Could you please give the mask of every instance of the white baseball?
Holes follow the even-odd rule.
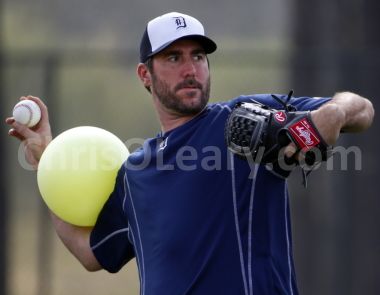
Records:
[[[34,101],[30,100],[23,100],[16,104],[16,105],[13,110],[13,118],[18,122],[28,127],[32,127],[34,126],[40,121],[41,117],[41,111],[39,107]]]

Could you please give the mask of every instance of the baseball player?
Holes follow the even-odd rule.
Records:
[[[140,48],[140,62],[136,70],[143,85],[151,94],[161,125],[161,132],[155,137],[147,140],[142,147],[132,153],[119,171],[114,189],[99,216],[94,228],[72,226],[51,213],[57,232],[68,248],[89,271],[104,269],[110,272],[117,272],[130,260],[135,257],[137,261],[142,295],[212,294],[241,295],[298,294],[295,271],[293,262],[289,202],[286,179],[291,170],[272,161],[270,166],[235,156],[228,132],[236,132],[226,125],[237,105],[253,103],[262,107],[261,111],[252,111],[252,106],[244,107],[249,112],[237,117],[251,120],[247,127],[236,126],[246,132],[251,132],[252,126],[259,126],[269,134],[270,126],[264,126],[266,111],[283,110],[275,116],[281,121],[292,112],[305,112],[300,120],[307,119],[316,135],[328,147],[332,147],[341,132],[361,132],[370,126],[374,113],[371,103],[361,96],[348,92],[338,93],[329,98],[296,98],[285,95],[260,95],[240,96],[227,102],[208,104],[210,92],[210,71],[207,56],[216,50],[216,44],[206,36],[202,24],[193,17],[179,13],[167,13],[149,22],[143,35]],[[9,134],[22,140],[26,138],[38,138],[42,140],[51,134],[46,107],[38,98],[30,97],[42,107],[42,119],[39,131],[32,131],[15,123],[11,118],[6,121],[14,126]],[[301,161],[303,149],[294,139],[281,146],[286,157]],[[32,163],[37,163],[44,148],[37,148],[28,154]],[[285,129],[297,126],[298,121]],[[235,140],[235,146],[244,144]],[[251,144],[247,145],[252,156]],[[261,131],[261,142],[265,141]]]

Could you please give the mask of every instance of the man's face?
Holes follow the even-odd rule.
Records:
[[[154,56],[153,60],[152,87],[151,85],[152,94],[157,97],[162,107],[169,113],[179,115],[195,115],[202,111],[208,103],[210,92],[210,77],[207,58],[201,45],[195,41],[189,40],[179,40]]]

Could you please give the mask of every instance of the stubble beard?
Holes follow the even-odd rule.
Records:
[[[174,113],[181,115],[190,116],[195,115],[201,112],[206,106],[209,100],[210,92],[210,87],[211,81],[210,76],[204,85],[199,82],[193,78],[188,79],[176,85],[172,91],[169,86],[169,85],[159,78],[153,73],[152,76],[152,84],[155,90],[155,92],[161,104],[167,109]],[[186,86],[194,86],[197,88],[192,91],[187,92],[188,99],[193,98],[197,95],[197,89],[201,90],[201,94],[198,100],[194,101],[194,100],[190,103],[187,101],[182,99],[175,94],[180,89]]]

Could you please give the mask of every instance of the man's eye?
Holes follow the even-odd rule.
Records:
[[[194,59],[198,61],[201,60],[202,60],[203,56],[199,55],[200,56],[195,56]]]
[[[171,57],[170,56],[169,61],[177,61],[178,59],[178,57],[174,56],[176,57]]]

